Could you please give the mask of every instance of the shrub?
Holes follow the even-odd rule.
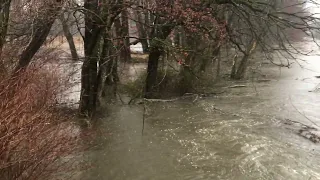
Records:
[[[71,169],[65,167],[72,167],[76,161],[66,157],[75,154],[80,150],[80,133],[76,126],[69,121],[70,117],[60,112],[57,107],[57,97],[61,89],[61,83],[60,79],[54,71],[49,72],[35,66],[32,66],[13,77],[7,77],[0,81],[0,177],[4,180],[11,180],[16,179],[21,180],[54,179],[57,173],[65,172],[68,173]]]

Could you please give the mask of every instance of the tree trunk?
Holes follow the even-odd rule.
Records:
[[[235,55],[233,59],[233,65],[232,66],[230,78],[233,79],[235,79],[236,73],[237,68],[236,70],[237,60],[237,55]]]
[[[2,53],[3,49],[6,39],[8,27],[9,18],[10,12],[10,8],[11,0],[0,0],[0,37],[0,77],[3,75],[7,74],[7,72],[4,61],[2,57]]]
[[[103,104],[103,102],[114,98],[116,94],[116,90],[117,76],[117,68],[116,57],[113,55],[117,54],[112,50],[112,43],[110,40],[110,36],[106,35],[104,35],[103,42],[100,59],[99,63],[98,80],[97,98],[98,102],[97,102],[99,106]]]
[[[115,35],[117,39],[115,43],[114,43],[116,47],[120,52],[119,56],[121,61],[124,62],[129,62],[131,58],[130,50],[130,46],[128,51],[127,49],[125,40],[125,36],[123,34],[123,27],[119,18],[118,18],[114,20],[115,31]]]
[[[101,83],[103,77],[103,72],[99,70],[100,72],[98,79],[98,60],[102,53],[101,46],[101,37],[103,37],[104,33],[110,33],[111,27],[115,19],[121,11],[121,6],[117,6],[112,2],[109,4],[100,3],[99,4],[100,0],[84,0],[84,8],[86,9],[85,18],[84,18],[86,29],[85,27],[84,47],[85,59],[82,67],[81,76],[81,87],[80,104],[79,108],[80,114],[91,118],[94,116],[98,103],[98,93],[99,83]],[[117,1],[119,5],[124,3],[122,1],[118,1]],[[103,65],[101,63],[99,68]]]
[[[244,54],[244,55],[241,60],[234,79],[239,80],[243,78],[244,78],[248,64],[248,63],[250,56],[256,47],[256,42],[257,41],[253,40],[252,41]]]
[[[179,85],[179,91],[180,95],[182,95],[186,93],[189,93],[192,88],[193,83],[195,79],[195,77],[190,66],[183,66],[180,71],[179,75],[181,79],[180,78]]]
[[[200,72],[204,72],[206,71],[206,67],[207,67],[210,60],[211,59],[212,61],[213,59],[215,63],[218,57],[220,52],[220,47],[222,47],[218,44],[216,44],[215,46],[214,44],[214,49],[212,49],[212,58],[208,59],[205,59],[201,62],[199,70]]]
[[[98,25],[97,17],[91,13],[85,13],[85,21],[86,29],[85,27],[84,48],[85,58],[83,64],[81,72],[81,90],[79,110],[81,115],[88,117],[92,117],[95,113],[97,100],[97,68],[99,47],[100,43],[101,33],[106,28]],[[96,12],[98,5],[98,0],[90,1],[86,0],[84,4],[84,8],[90,11]]]
[[[0,0],[0,33],[0,58],[1,56],[2,49],[5,43],[7,34],[10,11],[10,8],[11,0]]]
[[[148,33],[146,29],[143,24],[143,19],[142,14],[143,13],[135,11],[137,12],[135,12],[137,20],[136,24],[139,37],[141,45],[142,45],[143,53],[148,53],[149,51],[148,37]],[[143,18],[147,18],[149,17],[145,17]]]
[[[174,27],[175,26],[161,25],[161,27],[155,27],[154,32],[154,37],[151,42],[150,49],[148,64],[145,91],[145,98],[150,98],[154,97],[155,93],[155,86],[157,82],[157,73],[160,56],[162,55],[163,51],[163,44],[158,40],[165,40],[169,35]],[[163,24],[161,22],[157,24]]]
[[[219,43],[215,48],[213,52],[212,51],[212,56],[215,57],[217,63],[217,67],[216,72],[215,82],[218,82],[220,79],[221,63],[221,56],[220,52],[221,46]]]
[[[130,45],[129,34],[128,15],[127,10],[123,10],[121,15],[121,19],[119,18],[115,19],[114,22],[116,38],[118,39],[116,43],[115,43],[117,48],[120,50],[120,60],[122,60],[124,62],[129,62],[131,59]]]
[[[101,105],[103,101],[102,96],[105,83],[107,75],[107,63],[109,54],[109,50],[110,46],[109,41],[107,38],[106,32],[103,37],[103,41],[100,58],[99,63],[99,68],[97,78],[97,102],[99,107]]]
[[[88,117],[92,117],[96,109],[96,99],[97,79],[97,57],[93,57],[93,56],[97,56],[97,52],[95,51],[91,54],[87,54],[85,55],[85,59],[82,67],[81,76],[81,87],[80,108],[80,114]]]
[[[17,66],[15,68],[14,73],[16,73],[21,70],[25,68],[30,64],[31,60],[36,53],[38,51],[45,41],[57,16],[61,8],[61,5],[57,5],[56,7],[52,8],[53,7],[48,7],[48,18],[42,19],[36,19],[34,24],[32,28],[33,28],[33,35],[30,42],[27,47],[23,51],[20,56]]]
[[[65,38],[66,37],[70,50],[71,56],[73,61],[78,61],[79,59],[76,48],[74,41],[73,36],[70,31],[67,21],[64,16],[64,14],[62,14],[60,18],[60,19],[62,26],[64,34]]]
[[[157,73],[159,60],[162,53],[162,51],[157,47],[151,47],[150,50],[148,63],[147,74],[145,92],[145,98],[151,98],[155,96],[155,86],[157,79]]]
[[[107,64],[107,73],[108,73],[106,77],[105,85],[103,91],[103,97],[107,100],[111,100],[115,98],[116,97],[117,89],[117,83],[119,79],[118,80],[117,69],[117,58],[113,56]]]
[[[122,34],[124,45],[124,46],[121,51],[121,55],[124,61],[125,62],[129,62],[131,59],[130,45],[129,32],[129,22],[128,15],[128,11],[125,7],[124,11],[123,9],[121,14],[122,30]]]
[[[247,67],[248,62],[249,58],[249,55],[247,54],[245,54],[242,58],[239,65],[237,69],[237,71],[234,77],[234,79],[239,80],[243,78],[244,78]]]
[[[116,98],[117,88],[117,83],[119,82],[118,69],[118,62],[119,56],[112,56],[112,58],[107,67],[107,72],[109,72],[109,73],[105,82],[105,86],[104,90],[103,97],[107,98],[112,99]],[[115,51],[115,49],[111,49],[109,53],[112,54],[116,54]]]

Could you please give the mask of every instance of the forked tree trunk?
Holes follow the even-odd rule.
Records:
[[[256,47],[256,42],[257,41],[253,40],[252,41],[244,54],[244,55],[241,60],[238,69],[237,67],[237,71],[234,77],[234,79],[239,80],[243,78],[244,78],[248,64],[249,59],[251,54],[252,54]]]

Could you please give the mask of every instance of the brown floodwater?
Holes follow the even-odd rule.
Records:
[[[171,102],[149,102],[145,105],[146,113],[143,135],[142,133],[144,105],[112,105],[106,111],[107,116],[101,119],[99,130],[103,133],[96,139],[99,146],[88,152],[87,157],[94,167],[82,175],[82,179],[91,180],[179,180],[213,179],[238,180],[274,179],[281,180],[311,180],[320,179],[320,146],[298,135],[296,129],[289,126],[284,126],[284,122],[288,119],[318,128],[320,124],[320,93],[315,91],[311,92],[320,83],[320,79],[314,77],[320,75],[320,59],[316,54],[305,58],[307,62],[301,62],[302,68],[295,63],[291,69],[266,66],[261,71],[269,76],[270,81],[264,81],[230,82],[230,84],[245,85],[241,88],[221,88],[226,92],[217,96],[194,99],[195,97],[187,98]]]

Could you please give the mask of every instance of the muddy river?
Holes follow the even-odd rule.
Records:
[[[108,108],[106,118],[101,119],[101,124],[99,129],[103,134],[97,138],[99,145],[87,155],[94,168],[83,174],[83,179],[94,180],[186,180],[206,179],[245,180],[267,179],[274,180],[311,180],[320,179],[320,146],[303,137],[298,134],[299,123],[286,125],[287,121],[297,122],[320,129],[320,93],[315,90],[320,81],[316,76],[320,76],[320,56],[314,55],[305,58],[307,62],[301,62],[304,68],[302,68],[296,63],[289,69],[268,66],[260,70],[267,75],[264,81],[231,82],[228,86],[222,88],[225,93],[210,97],[187,98],[171,102],[147,103],[145,107],[146,111],[143,135],[142,133],[144,105],[115,105]],[[240,88],[229,88],[234,84],[245,86]]]

